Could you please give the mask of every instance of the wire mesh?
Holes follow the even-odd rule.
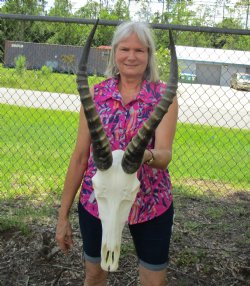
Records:
[[[56,23],[58,34],[50,37],[49,43],[44,43],[55,23],[43,23],[43,31],[37,28],[41,22],[12,19],[3,19],[2,30],[4,35],[1,47],[1,70],[0,74],[1,88],[1,128],[2,138],[1,147],[3,156],[1,172],[1,195],[4,200],[9,199],[27,197],[34,202],[40,200],[49,199],[53,201],[62,188],[64,177],[76,134],[80,103],[76,88],[75,77],[83,39],[78,34],[79,26],[73,36],[72,32],[77,25],[74,23]],[[249,80],[244,87],[232,83],[232,75],[238,73],[249,73],[250,60],[250,51],[227,50],[197,47],[179,46],[177,37],[177,53],[180,69],[180,81],[178,90],[179,110],[179,120],[174,147],[174,157],[170,167],[171,175],[174,183],[202,188],[206,189],[212,187],[230,189],[249,189],[249,129],[250,125],[249,110]],[[93,48],[88,65],[90,85],[99,80],[95,75],[103,76],[109,53],[109,47]],[[57,37],[63,33],[66,44],[62,45]],[[182,39],[186,32],[182,31]],[[65,37],[71,33],[70,39]],[[15,33],[17,27],[19,32]]]
[[[173,185],[176,209],[176,226],[175,242],[172,250],[175,254],[173,264],[188,270],[191,264],[201,268],[204,277],[210,273],[208,261],[212,264],[209,254],[203,251],[207,246],[210,251],[223,240],[223,247],[231,247],[232,239],[241,255],[231,261],[228,256],[222,257],[233,265],[242,264],[248,270],[247,261],[242,258],[247,252],[241,252],[242,246],[249,246],[250,237],[247,206],[250,199],[250,174],[249,170],[250,162],[250,113],[250,79],[244,81],[238,77],[242,73],[250,75],[250,52],[246,50],[231,50],[179,45],[178,39],[189,38],[191,27],[172,26],[175,35],[180,77],[178,91],[179,113],[172,160],[169,167]],[[58,19],[53,20],[41,17],[33,19],[12,15],[1,20],[0,67],[0,113],[1,117],[0,142],[1,157],[0,164],[0,182],[1,224],[26,222],[31,219],[54,216],[60,204],[60,197],[68,164],[76,139],[80,101],[77,91],[75,75],[80,51],[89,30],[83,23],[79,25],[72,20]],[[103,79],[103,72],[109,56],[109,46],[99,48],[92,48],[88,68],[90,86]],[[231,268],[223,269],[225,276],[221,275],[222,265],[216,266],[218,275],[207,284],[201,279],[199,284],[188,281],[193,285],[240,285],[232,281]],[[224,31],[209,28],[192,30],[202,38],[205,32],[214,35]],[[188,244],[192,241],[200,251],[186,249],[175,251],[179,246],[180,242]],[[231,31],[236,36],[247,36],[246,31]],[[221,233],[215,238],[211,233],[220,229]],[[104,23],[110,28],[117,23]],[[213,260],[218,262],[220,258],[214,256]],[[236,282],[243,282],[237,276]],[[105,44],[97,42],[96,46]],[[230,35],[230,30],[225,31]]]

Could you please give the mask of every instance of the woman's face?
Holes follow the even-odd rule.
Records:
[[[140,42],[138,36],[133,32],[129,37],[119,42],[119,43],[116,49],[115,56],[115,61],[121,76],[130,77],[137,77],[142,78],[148,64],[148,48]]]

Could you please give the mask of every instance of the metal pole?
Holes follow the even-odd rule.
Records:
[[[197,32],[216,33],[233,34],[242,35],[250,35],[250,31],[243,29],[236,29],[218,28],[214,27],[196,26],[181,25],[163,24],[158,24],[148,23],[154,29],[167,30],[186,31]],[[63,17],[43,16],[36,16],[16,14],[4,14],[0,13],[0,19],[7,19],[27,21],[41,21],[52,22],[71,23],[88,24],[95,25],[96,19],[67,18]],[[123,22],[122,21],[102,20],[99,20],[99,25],[110,26],[116,26]]]

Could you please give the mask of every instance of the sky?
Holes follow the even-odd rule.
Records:
[[[87,0],[71,0],[71,3],[73,7],[73,12],[74,12],[85,5],[87,2]],[[137,12],[138,3],[137,6],[135,2],[136,1],[131,1],[131,13],[133,13]],[[162,4],[156,3],[152,9],[154,11],[160,10]],[[47,0],[48,4],[48,7],[51,7],[53,5],[54,1],[55,0]],[[157,0],[156,1],[157,3]]]

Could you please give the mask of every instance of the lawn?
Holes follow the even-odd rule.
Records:
[[[1,114],[2,126],[0,132],[1,139],[0,146],[3,156],[0,163],[1,169],[1,191],[3,198],[7,199],[22,196],[31,196],[32,198],[47,197],[53,198],[53,193],[60,193],[65,173],[76,135],[78,120],[78,114],[74,112],[56,111],[41,109],[29,108],[7,105],[1,105]],[[239,188],[248,188],[250,180],[248,168],[250,164],[249,147],[249,132],[244,130],[228,129],[187,124],[178,124],[174,150],[174,156],[169,168],[174,181],[178,183],[187,179],[219,182],[223,184],[230,184]]]
[[[5,68],[0,64],[0,87],[23,89],[30,90],[35,90],[52,92],[74,94],[78,94],[76,83],[76,75],[72,74],[58,73],[51,73],[45,74],[40,70],[26,70],[22,73],[17,73],[14,68]],[[91,76],[88,78],[90,86],[99,81],[103,78],[94,76]]]
[[[250,177],[249,169],[250,163],[250,132],[246,130],[223,128],[208,126],[204,126],[188,124],[178,124],[174,147],[173,169],[174,177],[179,179],[184,178],[211,180],[219,181],[223,183],[232,183],[232,184],[244,187],[249,187]]]

